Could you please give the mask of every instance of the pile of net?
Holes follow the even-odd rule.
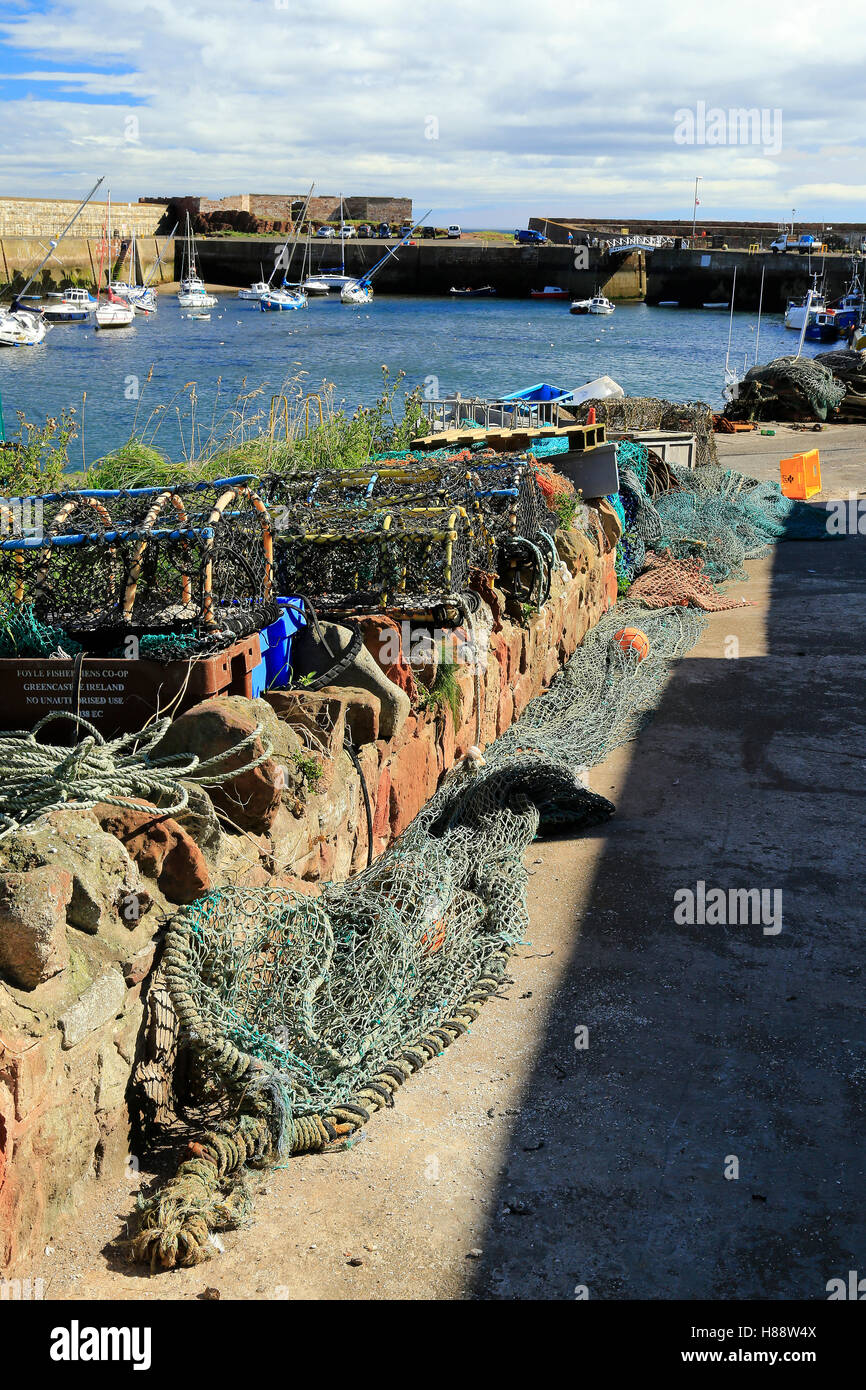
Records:
[[[612,432],[631,433],[637,431],[676,431],[694,434],[696,442],[696,464],[698,468],[717,463],[718,459],[713,431],[713,420],[711,407],[703,402],[678,403],[656,398],[631,397],[625,396],[586,401],[573,409],[578,422],[585,423],[590,409],[594,407],[597,422],[607,425],[608,435]]]
[[[168,928],[163,966],[175,1011],[213,1095],[221,1097],[224,1121],[196,1142],[174,1178],[145,1205],[132,1251],[155,1268],[196,1263],[209,1255],[208,1232],[243,1215],[247,1200],[237,1180],[245,1165],[269,1165],[288,1155],[345,1146],[373,1113],[389,1104],[405,1080],[469,1028],[485,999],[501,985],[509,958],[528,928],[524,852],[543,825],[592,826],[612,814],[612,804],[586,787],[585,770],[636,734],[656,704],[670,665],[696,642],[705,619],[681,607],[655,612],[630,604],[618,606],[593,628],[546,695],[531,702],[521,719],[477,761],[454,772],[408,829],[374,865],[347,884],[328,884],[317,898],[283,889],[215,890],[175,916]],[[642,626],[651,652],[643,661],[614,641],[614,633],[631,622]]]
[[[817,354],[814,360],[831,371],[836,381],[845,388],[845,394],[834,417],[837,422],[858,424],[866,422],[866,354],[860,351],[840,349],[824,353]]]
[[[691,471],[679,465],[668,465],[673,487],[651,497],[645,487],[650,476],[638,466],[621,471],[619,499],[613,499],[623,521],[623,534],[618,545],[616,560],[619,590],[632,596],[652,596],[653,603],[690,601],[707,610],[739,604],[723,602],[717,593],[715,603],[710,602],[713,586],[745,576],[745,561],[761,556],[779,539],[828,539],[826,510],[786,498],[777,483],[759,480],[717,465]]]
[[[724,414],[727,419],[738,421],[776,420],[800,422],[809,421],[824,421],[834,416],[846,393],[845,383],[837,380],[829,365],[815,358],[783,356],[764,365],[750,368],[743,381],[739,383],[735,399],[727,405]]]
[[[626,523],[621,568],[639,599],[628,596],[600,620],[542,696],[483,755],[477,750],[449,774],[425,809],[378,861],[348,883],[327,884],[317,898],[284,889],[223,888],[177,912],[167,927],[163,973],[183,1034],[192,1048],[198,1093],[213,1103],[220,1119],[190,1147],[175,1178],[144,1202],[131,1253],[156,1268],[195,1264],[209,1256],[212,1230],[242,1220],[250,1204],[242,1174],[298,1154],[344,1148],[416,1070],[465,1033],[505,976],[509,958],[528,929],[524,853],[539,831],[554,826],[588,827],[612,815],[612,804],[588,788],[586,772],[638,733],[656,706],[671,665],[695,644],[714,606],[713,585],[743,572],[743,562],[785,535],[826,534],[823,511],[785,500],[778,487],[717,466],[666,471],[670,489],[662,490],[646,450],[638,446],[624,452],[618,505]],[[619,644],[619,629],[634,627],[644,633],[648,655]]]

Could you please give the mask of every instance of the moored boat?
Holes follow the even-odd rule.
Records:
[[[449,292],[450,296],[455,297],[467,298],[490,297],[496,295],[496,290],[489,285],[475,288],[473,287],[463,287],[465,288],[451,287]]]
[[[46,303],[42,311],[43,316],[47,322],[54,324],[89,321],[96,306],[96,299],[84,288],[71,288],[57,296],[49,296],[50,302]]]
[[[342,304],[357,306],[368,304],[372,301],[373,295],[372,286],[367,282],[360,280],[354,280],[343,286],[340,297]]]
[[[613,303],[603,295],[598,294],[590,298],[588,312],[595,315],[609,315],[614,313],[615,307]]]
[[[184,261],[177,299],[181,308],[196,310],[217,306],[218,301],[216,297],[208,293],[204,284],[197,271],[194,239],[192,235],[189,215],[187,212]]]
[[[277,312],[285,310],[296,310],[306,307],[307,301],[306,294],[301,290],[283,287],[281,288],[269,289],[267,293],[260,298],[260,309],[264,312]]]
[[[530,297],[536,299],[541,299],[562,300],[570,298],[570,292],[560,287],[547,285],[541,290],[530,290]]]
[[[10,309],[0,308],[0,346],[35,346],[43,341],[50,327],[44,320],[38,311],[22,308],[14,303]]]

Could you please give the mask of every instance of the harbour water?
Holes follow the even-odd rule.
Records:
[[[7,436],[16,429],[18,409],[37,422],[73,405],[80,414],[86,390],[84,454],[88,464],[127,440],[137,422],[139,432],[156,406],[165,407],[146,432],[160,450],[174,459],[189,455],[192,426],[189,384],[195,382],[196,439],[232,428],[231,406],[246,394],[260,389],[260,395],[246,407],[248,417],[264,407],[288,379],[313,392],[332,382],[334,401],[350,410],[374,400],[381,390],[383,364],[393,373],[406,372],[405,387],[419,385],[429,393],[496,396],[542,381],[569,388],[604,374],[615,378],[630,395],[662,396],[677,401],[700,400],[721,408],[729,325],[727,310],[692,310],[620,303],[612,317],[571,316],[567,302],[494,299],[468,300],[377,296],[370,308],[348,309],[335,298],[311,299],[307,310],[267,315],[225,291],[208,321],[183,317],[172,294],[161,294],[158,315],[127,330],[99,333],[88,325],[58,325],[37,349],[7,349],[0,357],[0,381]],[[795,352],[798,335],[785,329],[780,314],[761,321],[759,361]],[[735,312],[730,364],[740,371],[754,361],[756,315]],[[73,466],[81,467],[81,440],[73,444]],[[804,344],[809,355],[826,350],[822,344]]]

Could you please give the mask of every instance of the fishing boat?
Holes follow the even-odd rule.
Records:
[[[834,307],[836,325],[840,332],[845,332],[852,327],[857,328],[861,325],[864,315],[864,294],[860,279],[859,269],[853,261],[851,278],[842,297]]]
[[[452,297],[471,298],[488,297],[496,295],[496,290],[490,286],[483,286],[478,288],[466,287],[464,288],[452,287],[449,292]]]
[[[829,343],[838,340],[840,333],[840,328],[837,311],[831,309],[825,309],[812,314],[806,324],[805,333],[806,340]]]
[[[817,288],[817,274],[813,274],[812,281],[812,286],[807,295],[797,300],[789,300],[786,309],[784,324],[786,328],[800,332],[804,326],[808,327],[809,316],[824,312],[827,306],[824,294]]]
[[[547,285],[541,290],[530,290],[530,297],[536,299],[564,300],[570,297],[569,291],[556,286]]]
[[[184,261],[177,299],[181,308],[196,310],[214,307],[218,304],[217,298],[206,291],[206,287],[197,272],[194,240],[192,235],[189,213],[187,213]]]
[[[46,321],[53,324],[89,321],[96,306],[96,299],[84,288],[71,288],[57,295],[51,294],[41,313]]]
[[[588,314],[597,315],[608,315],[613,314],[615,310],[615,306],[611,301],[601,294],[597,294],[589,300]]]

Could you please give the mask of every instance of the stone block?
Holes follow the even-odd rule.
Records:
[[[19,988],[30,990],[64,970],[70,961],[67,937],[67,908],[72,898],[73,884],[72,874],[61,866],[43,865],[25,873],[5,872],[0,877],[0,975]]]
[[[71,1049],[122,1010],[126,996],[126,986],[123,976],[116,970],[110,969],[96,979],[58,1020],[63,1036],[63,1049]]]

